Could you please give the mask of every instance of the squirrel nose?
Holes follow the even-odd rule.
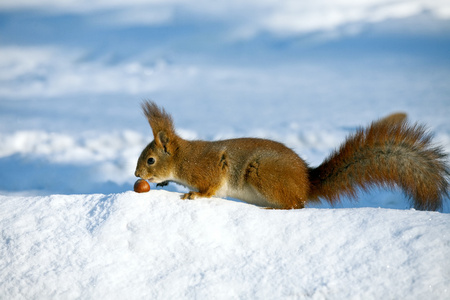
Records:
[[[135,174],[135,176],[138,177],[140,177],[140,175],[138,171],[136,169]]]

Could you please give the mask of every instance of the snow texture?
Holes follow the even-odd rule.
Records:
[[[448,231],[450,220],[446,214],[408,210],[392,210],[379,208],[335,209],[330,210],[314,209],[280,211],[262,209],[242,203],[217,199],[204,199],[196,201],[180,201],[179,195],[165,191],[152,191],[147,194],[126,193],[107,195],[55,195],[44,197],[1,197],[2,262],[0,279],[2,298],[86,298],[131,299],[140,298],[163,299],[243,299],[306,298],[319,299],[384,298],[445,299],[449,297],[450,269],[448,257],[450,238]]]

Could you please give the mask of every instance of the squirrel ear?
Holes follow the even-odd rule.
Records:
[[[169,137],[164,131],[159,131],[155,137],[155,142],[163,147],[165,152],[169,154],[170,154],[167,149],[168,144],[170,141]]]

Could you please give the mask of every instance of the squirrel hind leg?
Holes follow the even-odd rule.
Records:
[[[261,195],[265,198],[270,208],[287,209],[295,209],[304,208],[307,198],[309,185],[307,175],[307,169],[305,165],[302,161],[291,163],[280,167],[280,162],[272,157],[267,157],[256,160],[248,164],[245,173],[245,182],[250,185]]]

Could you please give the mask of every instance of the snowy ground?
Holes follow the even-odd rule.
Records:
[[[172,185],[140,195],[131,191],[137,157],[152,136],[138,104],[144,99],[153,99],[173,115],[178,132],[185,138],[210,140],[246,136],[269,138],[285,143],[313,165],[317,165],[354,129],[397,110],[407,112],[411,121],[425,123],[435,134],[435,141],[450,154],[450,22],[449,5],[441,1],[323,1],[313,4],[285,1],[223,1],[210,5],[208,1],[172,1],[168,4],[100,1],[88,5],[77,1],[44,1],[35,5],[28,1],[0,1],[0,277],[0,299],[143,299],[284,299],[450,299],[450,200],[441,212],[414,211],[400,191],[375,190],[333,208],[325,203],[294,211],[265,210],[230,199],[178,200],[183,187]]]
[[[450,270],[448,261],[450,220],[447,214],[377,208],[339,209],[310,209],[287,211],[266,210],[240,203],[218,199],[182,201],[168,191],[154,191],[147,195],[131,192],[107,195],[55,195],[44,197],[1,197],[2,259],[1,286],[2,298],[109,299],[277,299],[281,298],[346,299],[447,299],[450,293],[449,286]]]

